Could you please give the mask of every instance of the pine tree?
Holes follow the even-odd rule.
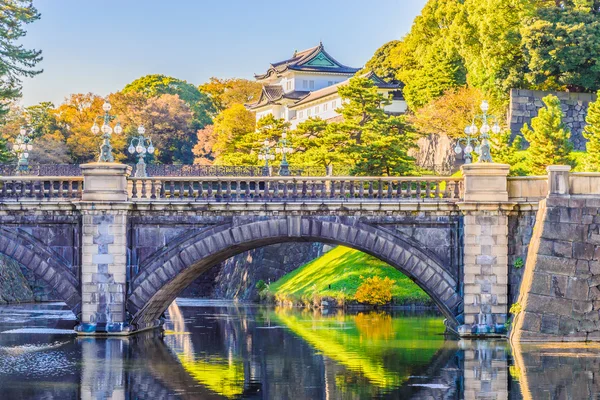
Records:
[[[416,147],[414,134],[412,128],[405,121],[405,117],[391,117],[386,120],[372,123],[364,135],[364,140],[361,144],[354,146],[353,153],[357,155],[356,163],[352,171],[353,174],[369,176],[395,176],[410,175],[415,173],[415,159],[409,155],[409,151]]]
[[[531,129],[526,123],[521,132],[530,145],[528,151],[528,164],[530,168],[530,173],[538,175],[542,175],[546,173],[545,168],[550,165],[559,165],[570,164],[569,155],[573,147],[569,139],[571,134],[569,129],[563,121],[563,116],[560,99],[553,95],[549,95],[542,99],[546,107],[539,110],[538,116],[532,119],[531,124]]]
[[[350,79],[349,84],[340,86],[337,91],[342,99],[342,107],[337,110],[343,117],[344,121],[340,126],[342,130],[346,131],[357,144],[361,144],[363,131],[368,124],[387,119],[383,106],[390,104],[390,100],[378,91],[372,80],[367,77],[355,77]]]
[[[7,101],[20,97],[21,93],[21,77],[32,77],[42,72],[33,68],[42,60],[41,51],[25,49],[23,45],[18,43],[26,34],[24,25],[31,23],[40,18],[40,15],[30,0],[5,0],[0,3],[0,46],[1,50],[0,55],[0,99],[3,100],[0,105],[0,115],[4,115],[8,111],[5,105]]]
[[[589,104],[586,120],[587,125],[585,127],[583,135],[588,141],[586,144],[586,149],[587,151],[585,163],[586,171],[593,171],[595,172],[600,171],[600,97],[595,102]],[[597,94],[600,96],[600,92]]]

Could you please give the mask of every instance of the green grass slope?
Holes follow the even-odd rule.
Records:
[[[294,299],[299,299],[316,295],[323,297],[333,297],[338,298],[342,296],[349,300],[353,299],[354,294],[361,283],[361,276],[366,277],[373,276],[388,277],[396,281],[393,290],[394,302],[398,304],[407,304],[411,303],[428,304],[433,303],[428,295],[411,280],[393,267],[374,257],[356,250],[339,246],[307,264],[289,273],[270,285],[269,290],[273,295]]]

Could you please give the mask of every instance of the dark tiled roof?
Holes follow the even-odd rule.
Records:
[[[283,95],[283,91],[284,93],[282,86],[278,85],[265,85],[267,86],[263,86],[263,92],[270,101],[274,101],[280,99]]]
[[[307,96],[303,98],[292,106],[292,108],[297,106],[302,105],[327,96],[337,93],[339,87],[348,84],[351,78],[327,87],[312,92]],[[398,84],[387,83],[380,78],[373,72],[369,72],[360,76],[371,79],[378,88],[385,89],[399,89],[400,85]]]
[[[306,91],[293,91],[285,94],[282,87],[278,85],[264,85],[259,100],[255,103],[250,104],[246,104],[246,107],[252,109],[260,107],[268,104],[275,103],[282,99],[298,100],[303,98],[307,96],[310,92]]]
[[[289,59],[277,62],[272,64],[267,72],[263,74],[255,74],[256,79],[264,79],[273,74],[279,74],[289,69],[297,71],[317,72],[321,72],[345,74],[355,74],[359,69],[346,66],[338,62],[325,51],[324,47],[321,42],[319,45],[312,48],[297,52]],[[314,64],[309,64],[318,57],[332,63],[330,66]]]

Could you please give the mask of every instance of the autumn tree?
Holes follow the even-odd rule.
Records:
[[[241,147],[247,142],[246,135],[255,131],[256,120],[254,113],[250,112],[242,104],[236,104],[222,112],[214,119],[214,127],[215,143],[213,147],[213,152],[215,159],[215,164],[226,165],[238,165],[248,163],[252,165],[257,163],[256,156],[250,156],[251,149]]]
[[[588,141],[586,145],[587,154],[586,155],[585,165],[586,171],[596,172],[600,171],[600,92],[599,95],[595,102],[589,103],[586,120],[586,124],[583,135]]]
[[[532,174],[541,175],[546,173],[545,168],[550,165],[570,164],[569,155],[573,147],[570,141],[570,131],[563,121],[563,114],[560,100],[555,95],[548,95],[542,99],[546,107],[539,110],[538,116],[531,120],[531,129],[526,123],[521,131],[525,139],[529,142],[528,155],[527,160],[530,166]]]
[[[464,136],[464,130],[466,126],[472,123],[473,119],[478,113],[480,104],[484,98],[484,94],[478,89],[470,87],[462,87],[449,90],[440,97],[432,101],[426,105],[416,110],[410,117],[410,121],[421,134],[425,135],[432,134],[454,138],[460,137]]]
[[[211,100],[206,94],[201,92],[196,86],[185,81],[164,75],[154,74],[139,78],[125,86],[122,92],[126,94],[134,92],[143,94],[147,99],[153,98],[157,98],[163,95],[177,95],[190,109],[193,114],[191,122],[191,128],[195,130],[200,129],[212,122],[212,116],[214,112]]]
[[[192,150],[196,142],[195,132],[192,122],[194,115],[187,103],[174,94],[164,94],[160,96],[148,99],[147,103],[140,113],[139,120],[146,129],[146,135],[151,138],[156,149],[153,156],[159,163],[168,164],[180,163],[192,165],[194,157]]]
[[[90,130],[97,116],[103,114],[102,107],[104,100],[100,97],[91,93],[85,94],[71,94],[56,110],[57,120],[57,124],[64,135],[69,154],[73,162],[79,164],[93,161],[98,154],[102,139],[100,135],[94,135]]]
[[[92,134],[91,128],[96,120],[105,114],[101,107],[106,99],[91,93],[85,94],[73,94],[53,111],[56,116],[56,124],[66,143],[71,162],[78,164],[94,161],[98,156],[102,138],[102,134]],[[114,149],[113,154],[117,161],[123,161],[125,157],[126,135],[112,134],[111,143]],[[115,108],[110,113],[118,116],[124,126],[122,113],[118,112],[119,107],[118,102],[113,101],[113,94],[107,98]]]
[[[258,99],[262,89],[262,85],[257,82],[239,78],[221,79],[212,76],[207,83],[200,85],[199,90],[210,97],[215,113],[219,113],[235,104],[246,104]]]
[[[201,129],[196,132],[197,138],[197,142],[194,147],[192,151],[194,155],[194,164],[209,165],[214,161],[213,147],[216,142],[216,134],[214,129],[214,125],[208,125],[202,129]]]
[[[42,102],[36,105],[28,107],[24,110],[24,115],[33,132],[33,148],[29,153],[29,161],[33,163],[42,164],[65,164],[70,163],[71,159],[66,142],[65,134],[60,128],[54,104],[51,102]]]

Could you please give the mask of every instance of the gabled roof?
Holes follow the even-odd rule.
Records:
[[[348,84],[351,78],[330,86],[311,92],[306,96],[299,101],[293,104],[290,108],[295,108],[299,106],[304,105],[311,102],[330,95],[337,93],[339,87],[343,86]],[[388,83],[378,77],[375,73],[371,71],[360,76],[373,80],[375,86],[381,89],[386,89],[397,90],[401,88],[399,84]]]
[[[306,91],[293,91],[286,94],[283,89],[280,85],[265,85],[262,89],[261,94],[257,102],[250,104],[246,104],[246,108],[253,109],[258,108],[269,104],[273,104],[283,99],[289,99],[295,101],[300,99],[306,96],[310,92]]]
[[[254,74],[257,80],[267,79],[272,74],[278,75],[288,70],[314,72],[319,72],[345,74],[352,75],[356,73],[359,69],[346,66],[338,62],[326,52],[322,43],[318,44],[320,45],[299,52],[295,52],[293,56],[289,59],[272,63],[266,73],[262,74]]]

